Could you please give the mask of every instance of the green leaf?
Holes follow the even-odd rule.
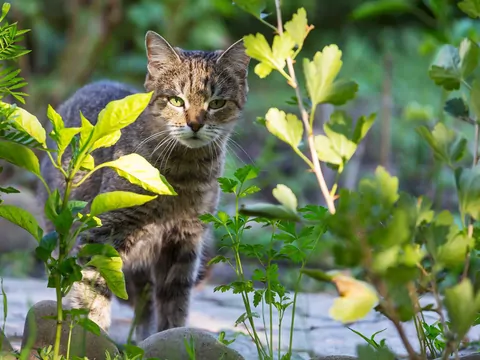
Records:
[[[0,217],[1,217],[19,226],[29,232],[36,240],[40,241],[43,235],[43,231],[38,224],[34,216],[29,212],[21,208],[11,205],[0,205]]]
[[[45,130],[42,126],[38,119],[27,111],[21,108],[16,107],[11,117],[13,121],[12,124],[14,127],[27,133],[39,143],[46,147],[46,134]]]
[[[463,0],[458,3],[458,7],[471,18],[479,18],[480,16],[480,0]]]
[[[480,309],[480,294],[475,295],[472,283],[469,279],[464,279],[458,284],[445,290],[445,296],[444,301],[451,324],[450,328],[456,335],[456,339],[462,340],[470,328],[473,324]]]
[[[342,158],[334,149],[333,145],[331,141],[327,136],[323,135],[316,135],[314,141],[315,145],[315,149],[317,153],[319,160],[327,163],[340,166],[344,162]],[[343,170],[343,166],[340,170],[341,171]]]
[[[222,192],[227,193],[234,193],[237,185],[238,185],[238,182],[235,180],[223,177],[220,177],[217,179],[220,185]]]
[[[240,211],[239,209],[240,214],[250,216],[262,217],[270,219],[280,220],[295,221],[301,221],[301,218],[294,212],[282,205],[277,205],[262,203],[256,203],[258,204],[248,205],[249,206],[242,205]]]
[[[460,72],[463,79],[467,78],[474,72],[477,67],[479,62],[480,50],[477,44],[469,39],[465,37],[462,41],[459,48],[460,64]]]
[[[393,14],[399,14],[409,12],[414,9],[414,7],[409,0],[376,0],[374,1],[365,1],[361,3],[361,5],[354,9],[351,15],[354,20],[360,20],[384,15]]]
[[[232,2],[246,12],[250,13],[250,14],[259,19],[263,18],[264,17],[262,12],[266,7],[266,1],[264,0],[236,0]]]
[[[93,244],[87,244],[83,245],[78,253],[78,257],[89,257],[97,255],[101,255],[107,257],[118,257],[120,256],[117,250],[112,246],[108,244],[96,244],[91,243]]]
[[[456,182],[458,194],[459,206],[462,217],[466,216],[468,214],[478,221],[480,218],[480,170],[479,165],[471,169],[467,168],[461,169],[460,167],[456,172]]]
[[[91,141],[91,136],[94,129],[94,127],[90,122],[89,120],[85,118],[82,112],[80,112],[81,124],[80,140],[79,143],[80,148],[83,148],[84,146],[87,142]]]
[[[10,3],[6,2],[4,3],[3,3],[1,12],[0,21],[0,22],[4,20],[9,11],[11,6]]]
[[[52,124],[53,125],[53,129],[56,133],[57,132],[65,127],[64,122],[61,116],[55,111],[51,105],[48,105],[47,116]]]
[[[305,59],[303,64],[304,68],[304,74],[306,79],[307,89],[313,106],[324,103],[330,103],[336,105],[341,105],[354,98],[359,86],[352,82],[334,82],[341,69],[343,62],[341,61],[342,53],[336,45],[325,46],[322,52],[317,52],[312,61]]]
[[[471,100],[470,98],[471,104],[471,108],[472,106],[473,111],[477,118],[477,122],[479,118],[480,120],[480,79],[475,79],[472,84],[471,95]]]
[[[78,320],[78,324],[86,330],[98,336],[102,335],[101,334],[101,331],[99,325],[98,325],[87,317],[83,317],[79,319]]]
[[[281,111],[276,108],[270,108],[266,115],[266,125],[268,130],[274,135],[294,148],[298,148],[303,136],[303,131],[304,131],[302,122],[293,114],[285,114],[285,112]]]
[[[302,7],[297,10],[297,13],[294,14],[291,20],[285,23],[284,27],[290,36],[295,42],[297,46],[301,48],[303,44],[306,37],[313,27],[308,25],[307,15],[306,10]]]
[[[90,171],[94,169],[95,165],[95,161],[92,155],[88,154],[87,154],[81,164],[80,169],[83,170]]]
[[[373,125],[376,118],[376,114],[374,113],[367,117],[363,116],[360,117],[357,122],[353,133],[352,141],[358,145],[364,138]]]
[[[441,86],[446,90],[458,90],[460,87],[461,75],[460,62],[461,64],[460,55],[458,49],[451,45],[444,45],[440,50],[434,62],[429,71],[429,76],[437,85]]]
[[[239,181],[242,184],[248,180],[251,180],[257,178],[259,172],[258,168],[252,165],[246,165],[242,167],[237,169],[234,173],[234,175]]]
[[[65,149],[69,146],[74,136],[78,134],[81,130],[81,128],[62,128],[57,131],[52,133],[51,136],[56,142],[58,147],[58,153],[60,157],[63,153],[64,153]]]
[[[290,188],[282,184],[278,184],[276,188],[272,191],[273,196],[283,205],[287,208],[293,212],[297,211],[298,204],[297,199],[295,195]]]
[[[369,179],[364,179],[360,182],[359,187],[359,192],[365,195],[369,194],[382,204],[383,208],[390,208],[396,203],[399,198],[398,190],[399,182],[398,178],[390,175],[386,169],[380,166],[378,166],[375,172],[375,178],[371,180]]]
[[[262,190],[258,187],[254,185],[253,185],[243,190],[239,196],[240,197],[245,197],[249,195],[251,195],[260,191]]]
[[[358,345],[357,350],[358,360],[395,360],[396,358],[395,354],[392,353],[388,348],[384,347],[376,349],[371,346],[367,345]]]
[[[29,171],[38,176],[41,176],[40,172],[40,168],[39,161],[37,157],[32,150],[26,147],[12,142],[8,142],[0,141],[0,159],[3,159],[17,166]]]
[[[254,70],[256,74],[262,78],[268,76],[273,69],[281,70],[285,67],[287,58],[293,54],[293,47],[295,46],[295,42],[287,32],[274,37],[272,46],[271,48],[264,36],[258,32],[256,35],[251,34],[244,37],[244,43],[246,54],[251,57],[259,61]]]
[[[90,141],[95,145],[96,141],[106,136],[111,135],[108,139],[102,141],[102,147],[106,144],[112,143],[116,136],[118,136],[118,131],[134,122],[146,108],[152,96],[153,92],[141,93],[130,95],[122,99],[110,102],[99,114],[98,119],[93,131],[93,135]]]
[[[300,272],[318,281],[325,282],[331,282],[332,280],[332,276],[320,270],[314,269],[301,269]]]
[[[5,188],[4,187],[0,187],[0,192],[8,194],[11,194],[20,193],[20,191],[10,186],[9,186]]]
[[[133,184],[140,186],[146,190],[161,195],[178,195],[167,181],[163,175],[144,158],[136,153],[127,155],[123,156],[116,160],[104,163],[98,166],[97,169],[104,167],[109,167],[116,171],[118,175],[128,180]]]
[[[428,128],[424,126],[420,126],[416,130],[427,142],[433,150],[435,158],[440,161],[445,162],[447,165],[452,166],[457,162],[462,159],[465,154],[467,142],[466,139],[459,135],[453,130],[448,128],[442,123],[437,123],[431,133]]]
[[[122,267],[123,265],[121,257],[109,257],[101,255],[96,255],[84,266],[92,266],[96,268],[105,280],[109,289],[111,290],[114,295],[122,299],[127,300],[128,296],[126,289],[124,275],[122,271]]]
[[[93,145],[93,146],[90,151],[92,151],[99,148],[104,148],[112,146],[116,144],[120,138],[121,136],[121,132],[122,131],[118,130],[97,140]]]
[[[142,205],[152,200],[157,198],[157,196],[150,196],[137,194],[132,192],[120,191],[114,191],[112,192],[102,193],[98,195],[93,199],[90,212],[90,215],[95,216],[107,212],[118,209],[125,208]]]
[[[463,120],[468,122],[469,116],[469,108],[466,102],[461,98],[454,98],[449,100],[445,103],[444,110],[446,112],[453,117],[457,118],[458,119]],[[473,102],[473,98],[472,96],[472,100]]]

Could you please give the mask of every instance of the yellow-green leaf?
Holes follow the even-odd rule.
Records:
[[[313,104],[330,103],[337,105],[343,104],[354,97],[359,87],[353,82],[343,80],[336,82],[334,81],[339,73],[343,63],[341,59],[342,54],[337,45],[329,45],[324,48],[322,52],[317,52],[311,62],[309,59],[304,59],[304,72],[306,80],[308,93]]]
[[[94,133],[91,141],[93,143],[105,136],[114,133],[123,128],[129,125],[135,121],[145,109],[149,103],[153,92],[141,93],[130,95],[122,99],[110,102],[100,113],[98,117],[98,120],[94,128]]]
[[[95,161],[92,155],[88,154],[87,154],[81,164],[80,167],[81,170],[85,170],[90,171],[94,169],[95,165]]]
[[[159,173],[158,169],[154,167],[143,157],[135,153],[123,156],[116,160],[104,163],[96,168],[105,167],[109,167],[116,171],[119,175],[134,184],[140,186],[146,190],[161,195],[176,195],[176,193],[172,187],[163,176]]]
[[[303,124],[295,115],[291,114],[285,114],[285,112],[281,111],[276,108],[270,108],[266,115],[266,126],[269,131],[283,141],[287,143],[294,148],[298,147],[302,139],[303,135]]]
[[[31,172],[36,175],[40,176],[40,170],[39,161],[37,157],[33,151],[21,145],[15,143],[9,142],[0,141],[0,159],[3,159],[13,164]]]
[[[313,28],[313,25],[310,26],[308,25],[307,14],[303,7],[298,9],[297,13],[293,15],[292,19],[290,21],[286,22],[284,27],[286,31],[299,47],[302,47],[304,40],[308,34]]]
[[[79,143],[80,148],[82,148],[89,140],[90,142],[90,137],[94,129],[94,127],[90,122],[89,120],[85,118],[82,112],[80,112],[81,124],[80,140]]]
[[[81,130],[81,128],[61,128],[56,132],[51,134],[52,138],[56,141],[58,148],[58,154],[62,154],[69,145],[71,142],[74,136],[78,134]]]
[[[297,199],[295,195],[290,188],[285,185],[281,184],[278,184],[276,188],[272,191],[273,196],[283,205],[294,212],[296,212],[298,204]]]
[[[369,284],[341,274],[338,274],[333,277],[332,281],[336,286],[340,296],[339,298],[335,299],[333,304],[329,311],[329,315],[335,320],[345,323],[350,323],[360,320],[366,316],[373,308],[377,304],[379,299],[377,294],[373,287]]]
[[[24,229],[34,236],[36,240],[40,241],[43,235],[43,231],[36,220],[34,216],[29,212],[21,208],[11,205],[0,205],[0,217],[1,217],[15,224]]]
[[[11,117],[13,121],[13,126],[27,133],[39,143],[46,147],[46,134],[45,130],[42,126],[38,119],[33,115],[27,111],[17,106]]]
[[[95,197],[92,202],[91,208],[90,215],[98,215],[110,211],[118,209],[125,208],[142,205],[152,200],[157,198],[157,196],[152,196],[137,194],[132,192],[120,191],[109,192],[100,194]]]
[[[334,150],[332,144],[330,140],[327,136],[323,135],[316,135],[314,141],[315,145],[315,149],[319,158],[321,161],[335,165],[342,165],[343,161],[342,157]]]
[[[93,146],[90,151],[92,151],[99,148],[112,146],[117,143],[121,136],[121,132],[122,131],[118,130],[97,140],[93,145]]]
[[[96,255],[84,266],[92,266],[96,268],[105,280],[109,289],[113,292],[114,295],[122,299],[128,299],[128,295],[126,291],[125,280],[122,270],[123,263],[120,257],[109,257],[101,255]]]
[[[62,118],[55,110],[51,105],[48,105],[47,116],[52,124],[53,126],[54,131],[57,132],[65,127],[64,122]]]
[[[458,3],[458,7],[471,18],[479,18],[480,16],[480,0],[463,0]]]

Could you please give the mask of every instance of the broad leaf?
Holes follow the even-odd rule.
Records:
[[[149,103],[153,92],[130,95],[122,99],[110,102],[100,113],[98,116],[98,120],[94,128],[91,141],[94,145],[97,140],[117,132],[121,129],[129,125],[135,121],[145,109]],[[112,138],[109,138],[106,143],[112,142]]]
[[[10,119],[13,120],[12,125],[16,128],[27,133],[39,143],[46,147],[46,134],[45,130],[42,126],[38,119],[27,111],[21,108],[16,107]]]
[[[429,71],[429,76],[437,85],[441,86],[446,90],[456,90],[460,88],[461,75],[460,62],[460,55],[458,49],[451,45],[444,45],[440,50],[434,62]]]
[[[373,1],[363,1],[360,6],[354,9],[351,15],[353,19],[358,20],[385,15],[392,14],[399,14],[411,11],[415,7],[411,3],[411,1],[405,0],[375,0]]]
[[[237,5],[239,7],[246,12],[247,12],[259,19],[263,18],[264,17],[263,10],[265,10],[266,6],[266,1],[264,0],[236,0],[232,2]]]
[[[284,27],[290,36],[295,42],[297,46],[301,48],[305,39],[309,32],[313,29],[312,25],[308,26],[307,13],[303,7],[298,9],[297,13],[294,14],[291,20],[285,23]]]
[[[469,121],[469,108],[466,102],[461,98],[454,98],[449,100],[445,103],[444,110],[451,116],[464,121]],[[473,98],[472,96],[472,100],[473,102]]]
[[[302,122],[293,114],[285,114],[285,112],[281,111],[276,108],[270,108],[266,115],[266,126],[269,131],[274,135],[294,148],[298,148],[303,136],[303,131],[304,131]]]
[[[91,243],[93,244],[87,244],[83,245],[78,253],[78,257],[86,257],[98,255],[102,255],[106,257],[119,257],[119,254],[117,250],[112,246],[108,244],[95,244]]]
[[[276,188],[273,189],[272,193],[273,195],[280,203],[293,212],[297,211],[298,204],[297,199],[295,195],[290,188],[282,184],[278,184]]]
[[[158,169],[154,167],[143,157],[134,153],[123,156],[116,160],[104,163],[97,167],[97,169],[104,167],[109,167],[116,171],[118,175],[128,180],[133,184],[140,186],[146,190],[161,195],[176,195],[176,193],[172,187],[167,181],[164,176],[159,173]]]
[[[43,235],[43,231],[38,224],[38,223],[33,215],[27,211],[21,208],[11,205],[0,205],[0,216],[24,229],[34,236],[36,240],[40,241]]]
[[[37,157],[32,150],[26,147],[12,142],[8,142],[0,141],[0,159],[3,159],[17,166],[29,171],[38,176],[40,176],[40,168],[39,161]]]
[[[53,125],[53,129],[56,133],[57,132],[65,127],[64,122],[62,118],[55,110],[51,105],[48,105],[47,116],[52,124]]]
[[[116,144],[120,138],[121,136],[121,132],[122,131],[118,130],[97,140],[93,145],[93,146],[90,151],[92,151],[99,148],[104,148],[112,146]]]
[[[240,214],[250,216],[262,217],[270,219],[278,220],[295,221],[301,221],[301,219],[296,213],[292,211],[288,208],[282,205],[277,205],[262,203],[256,203],[258,204],[248,205],[249,206],[242,205],[241,209],[239,210]]]
[[[118,209],[125,208],[142,205],[158,197],[156,196],[150,196],[137,194],[132,192],[120,191],[114,191],[112,192],[102,193],[98,195],[93,199],[90,212],[90,215],[96,216],[103,213]]]
[[[480,0],[463,0],[458,3],[458,7],[471,18],[479,18],[480,16]]]
[[[336,105],[341,105],[354,98],[359,86],[353,82],[334,82],[341,69],[343,62],[341,61],[342,53],[336,45],[325,46],[322,52],[317,52],[312,61],[304,58],[304,72],[306,80],[308,92],[313,106],[324,103],[330,103]]]
[[[83,170],[90,171],[94,169],[95,165],[95,161],[92,155],[88,154],[87,154],[82,162],[80,166],[80,169]]]
[[[81,124],[80,140],[79,143],[80,148],[83,148],[87,142],[90,142],[91,140],[92,133],[94,129],[94,127],[90,122],[89,120],[85,118],[82,112],[80,112]]]
[[[363,282],[342,274],[337,274],[332,277],[332,281],[336,286],[339,293],[340,297],[335,299],[333,304],[329,311],[329,315],[334,319],[343,323],[350,323],[363,319],[372,309],[378,303],[379,299],[375,290],[370,284]]]
[[[449,319],[451,324],[450,329],[457,335],[456,339],[463,339],[474,322],[480,309],[480,294],[474,294],[473,285],[469,279],[464,279],[458,284],[445,290],[445,297],[444,301],[448,314]]]
[[[437,123],[432,132],[425,126],[421,126],[416,129],[419,134],[424,138],[433,150],[435,158],[440,161],[445,162],[447,165],[452,166],[457,162],[461,160],[465,154],[467,142],[466,139],[459,135],[453,130],[448,128],[442,123]]]
[[[480,50],[477,44],[466,37],[461,43],[459,48],[460,64],[460,72],[463,79],[465,79],[473,73],[477,67],[479,62]]]
[[[95,255],[85,266],[92,266],[96,268],[105,280],[109,288],[115,296],[125,300],[129,298],[126,290],[124,274],[123,275],[122,268],[123,264],[120,257],[109,257],[101,255]]]
[[[284,33],[281,35],[277,35],[274,37],[272,46],[271,48],[264,36],[258,32],[256,35],[251,34],[244,37],[244,43],[246,54],[259,61],[254,70],[257,75],[262,78],[268,76],[273,69],[281,70],[285,67],[286,59],[293,54],[293,47],[295,46],[295,42],[288,33]]]
[[[467,168],[463,169],[458,169],[456,172],[456,182],[458,194],[460,212],[462,216],[471,215],[475,220],[480,220],[480,167],[478,166],[472,169]]]
[[[376,348],[372,346],[368,345],[358,345],[357,348],[357,354],[358,360],[395,360],[398,358],[386,347]]]
[[[52,132],[51,137],[56,141],[58,148],[58,152],[59,156],[61,156],[65,150],[70,144],[74,136],[78,134],[81,130],[81,128],[60,128],[58,131]]]

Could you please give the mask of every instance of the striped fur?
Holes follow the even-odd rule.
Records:
[[[122,131],[122,137],[115,146],[93,152],[96,165],[135,152],[142,155],[161,171],[177,192],[179,196],[162,196],[142,206],[114,211],[100,216],[103,226],[83,234],[79,240],[79,245],[87,243],[112,243],[122,256],[130,303],[135,309],[137,325],[137,340],[145,339],[150,333],[184,325],[188,314],[189,301],[192,288],[203,275],[204,254],[210,250],[211,229],[198,219],[199,214],[214,212],[218,204],[219,188],[216,179],[222,175],[226,143],[245,105],[248,88],[246,79],[249,59],[245,54],[243,44],[238,42],[224,52],[185,51],[171,46],[157,34],[149,31],[146,38],[148,70],[144,86],[147,91],[154,91],[150,104],[137,121]],[[80,126],[79,111],[94,123],[99,113],[109,102],[137,92],[134,88],[114,82],[103,81],[84,86],[60,107],[59,111],[68,126]],[[90,309],[90,317],[107,331],[110,324],[110,291],[94,269],[87,269],[81,283],[76,284],[69,295],[68,302],[71,307]],[[91,201],[97,194],[117,190],[147,193],[128,182],[109,169],[102,169],[89,178],[80,188],[74,190],[72,197],[78,200]],[[52,187],[62,188],[62,180],[46,158],[42,163],[42,173]],[[168,96],[181,96],[187,105],[182,109],[168,103]],[[217,110],[208,109],[210,99],[226,99],[225,106]],[[198,123],[196,134],[187,123]],[[63,162],[68,161],[70,155],[66,154]],[[46,193],[40,195],[45,201]]]

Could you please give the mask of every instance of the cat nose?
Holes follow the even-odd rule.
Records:
[[[193,132],[198,132],[204,125],[198,122],[187,122],[187,125],[191,128]]]

